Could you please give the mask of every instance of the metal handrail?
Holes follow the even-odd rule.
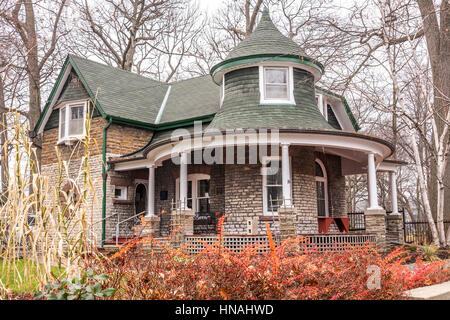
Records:
[[[187,203],[189,199],[183,200],[185,201],[179,200],[174,201],[172,197],[171,205],[172,211],[180,211],[190,209],[187,207]]]
[[[116,246],[118,246],[119,232],[120,224],[121,224],[135,218],[144,214],[144,216],[147,211],[143,211],[141,212],[121,221],[119,221],[116,225]]]
[[[101,222],[114,216],[118,215],[118,221],[120,221],[120,213],[117,212],[107,216],[106,217],[101,219],[97,221],[92,223],[88,223],[88,240],[91,241],[91,235],[93,226]],[[102,238],[102,246],[104,240]]]

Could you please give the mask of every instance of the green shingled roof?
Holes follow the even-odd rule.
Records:
[[[74,62],[73,67],[81,74],[80,77],[89,88],[93,95],[97,95],[97,99],[102,109],[106,114],[121,118],[151,123],[155,121],[157,115],[162,101],[167,90],[167,84],[158,81],[116,68],[72,55],[70,55],[70,59]]]
[[[304,51],[292,40],[282,34],[275,26],[271,19],[267,8],[265,8],[259,23],[251,35],[238,44],[228,55],[225,60],[256,55],[268,54],[293,55],[305,56]]]
[[[153,80],[149,78],[73,55],[68,56],[52,92],[47,102],[42,115],[35,129],[38,131],[49,108],[52,99],[68,65],[72,66],[72,73],[79,77],[83,84],[84,88],[71,89],[69,96],[64,89],[57,99],[57,103],[70,100],[70,95],[76,94],[76,90],[81,91],[76,95],[78,99],[85,94],[93,100],[95,99],[101,115],[125,121],[131,124],[139,124],[156,130],[176,126],[181,122],[188,122],[192,119],[209,117],[210,119],[215,114],[219,107],[220,88],[212,82],[210,76],[202,76],[169,84]],[[164,108],[161,107],[170,85],[171,90]],[[156,125],[156,119],[161,110],[160,120]]]
[[[215,114],[219,107],[219,96],[220,88],[212,82],[210,76],[202,76],[169,84],[153,80],[146,77],[71,55],[72,58],[87,84],[94,94],[99,89],[97,97],[102,108],[105,113],[117,117],[154,124],[160,110],[169,87],[172,86],[162,113],[160,124],[178,121]]]
[[[212,115],[216,113],[219,108],[220,88],[212,81],[210,75],[180,81],[171,84],[172,88],[168,97],[166,105],[163,111],[160,123],[170,122],[199,117],[200,116]]]

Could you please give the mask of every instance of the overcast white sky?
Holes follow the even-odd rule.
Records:
[[[199,4],[200,9],[201,9],[209,13],[210,15],[216,9],[223,3],[228,0],[197,0],[197,1]]]

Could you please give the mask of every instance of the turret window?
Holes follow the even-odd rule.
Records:
[[[261,104],[295,104],[293,96],[293,71],[292,67],[284,67],[260,66],[260,78]]]
[[[288,99],[288,68],[264,68],[265,88],[265,99]]]

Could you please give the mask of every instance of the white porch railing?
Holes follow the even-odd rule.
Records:
[[[346,244],[355,245],[362,245],[367,243],[374,244],[376,241],[376,236],[372,234],[311,234],[307,235],[297,235],[306,238],[306,242],[302,243],[308,249],[320,251],[339,251],[345,249]],[[223,246],[228,249],[239,253],[245,247],[249,245],[254,245],[259,246],[258,252],[265,252],[269,249],[268,242],[268,237],[264,235],[249,236],[243,235],[227,235],[222,237]],[[185,240],[188,245],[187,248],[189,254],[193,255],[198,254],[205,248],[205,244],[212,244],[218,240],[218,236],[186,236]],[[280,241],[275,237],[274,237],[276,242]]]

